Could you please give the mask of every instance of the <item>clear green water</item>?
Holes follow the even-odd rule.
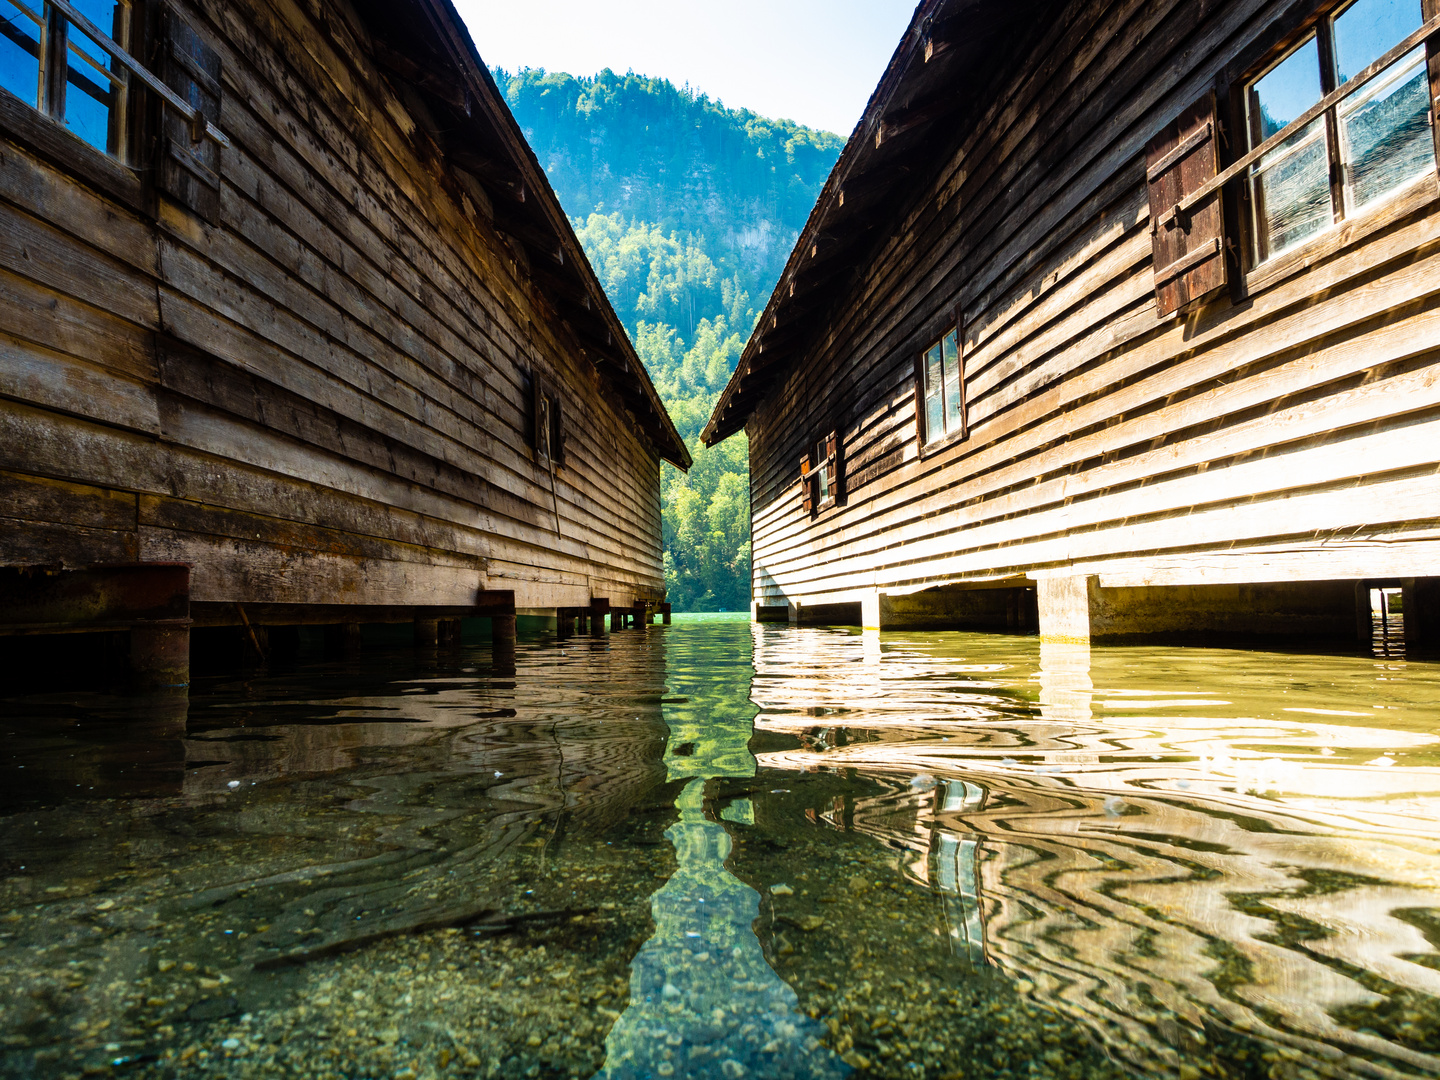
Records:
[[[888,635],[752,626],[742,617],[699,618],[593,639],[521,641],[514,675],[492,672],[487,649],[375,649],[350,662],[311,661],[290,672],[200,681],[189,700],[168,704],[60,693],[0,701],[0,1074],[17,1077],[826,1077],[1414,1077],[1440,1074],[1440,664],[1376,658],[1163,648],[1042,651],[1035,639],[961,634]]]

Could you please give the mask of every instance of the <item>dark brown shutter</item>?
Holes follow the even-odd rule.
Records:
[[[167,107],[163,112],[158,178],[161,189],[211,223],[218,221],[220,205],[220,147],[211,139],[198,139],[186,119]],[[164,42],[163,75],[165,83],[212,124],[219,124],[221,97],[221,61],[218,53],[207,44],[188,23],[168,6],[164,13]]]
[[[1220,191],[1216,191],[1187,211],[1176,215],[1167,214],[1182,198],[1201,187],[1218,173],[1219,130],[1215,96],[1212,91],[1187,109],[1152,140],[1147,153],[1147,179],[1153,243],[1153,262],[1158,316],[1163,318],[1227,285],[1227,262],[1224,250],[1224,227]],[[1156,226],[1165,217],[1167,223]]]
[[[802,456],[800,463],[800,479],[802,504],[804,512],[808,514],[814,511],[814,484],[810,476],[811,468],[811,460],[809,454]]]
[[[925,393],[925,355],[923,351],[918,351],[914,358],[915,403],[917,446],[922,456],[928,440]]]
[[[828,477],[830,486],[830,503],[838,505],[840,501],[839,472],[838,463],[838,448],[839,444],[838,433],[832,431],[826,436],[825,445]]]

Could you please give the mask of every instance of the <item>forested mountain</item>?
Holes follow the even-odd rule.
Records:
[[[741,609],[748,606],[750,550],[747,449],[742,435],[708,451],[697,440],[844,142],[838,136],[724,107],[704,95],[663,80],[606,71],[584,78],[532,69],[513,74],[495,70],[496,80],[572,221],[583,245],[696,461],[689,475],[662,467],[667,584],[677,610]]]

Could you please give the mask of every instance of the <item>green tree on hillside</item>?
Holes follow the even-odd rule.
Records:
[[[697,438],[736,365],[764,298],[768,296],[844,142],[837,136],[735,110],[671,82],[607,70],[587,79],[535,69],[494,75],[571,220],[599,278],[696,461],[688,475],[664,465],[662,487],[667,588],[677,610],[742,609],[750,602],[750,567],[748,453],[743,435],[707,451]]]

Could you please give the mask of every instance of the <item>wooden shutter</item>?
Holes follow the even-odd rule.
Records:
[[[212,224],[218,221],[220,205],[220,148],[213,140],[200,138],[183,116],[168,108],[163,111],[158,178],[160,188]],[[221,61],[219,56],[172,7],[164,10],[163,78],[166,84],[214,125],[219,123],[221,98]]]
[[[839,505],[841,494],[839,484],[839,441],[837,432],[832,431],[826,437],[825,443],[827,470],[830,488],[829,502],[834,505]]]
[[[1152,230],[1153,261],[1158,316],[1163,318],[1227,285],[1228,278],[1221,195],[1218,190],[1187,211],[1179,214],[1167,214],[1179,201],[1214,177],[1218,171],[1219,130],[1215,96],[1212,91],[1187,109],[1152,140],[1147,153],[1147,179]],[[1164,225],[1156,225],[1164,218],[1169,218]]]
[[[810,476],[811,468],[811,461],[809,453],[801,457],[800,466],[800,480],[802,504],[804,512],[809,515],[814,509],[814,484]]]
[[[916,432],[918,450],[922,458],[929,439],[927,427],[925,384],[925,353],[922,349],[916,353],[914,361]]]

